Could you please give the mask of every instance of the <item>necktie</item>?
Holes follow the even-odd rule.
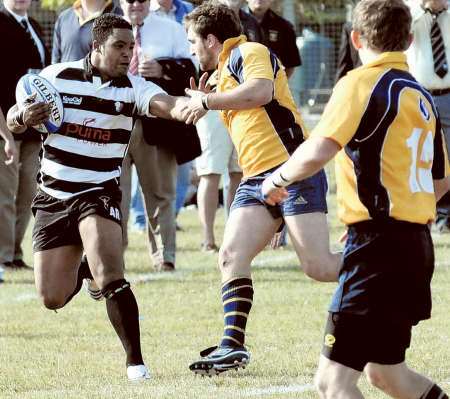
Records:
[[[131,60],[129,66],[129,72],[135,76],[138,72],[139,58],[139,54],[141,50],[141,26],[137,26],[136,28],[135,43]]]
[[[39,55],[40,65],[41,69],[44,66],[41,58],[41,54],[39,50],[39,48],[31,33],[29,26],[28,20],[25,18],[23,18],[20,23],[23,27],[28,35],[36,50],[38,55]]]
[[[438,15],[433,14],[433,25],[432,23],[430,34],[432,50],[434,66],[434,70],[437,75],[442,78],[447,74],[448,70],[448,65],[447,58],[445,52],[445,47],[441,29],[438,23]]]

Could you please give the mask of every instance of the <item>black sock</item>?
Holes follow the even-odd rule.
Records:
[[[433,385],[429,387],[419,399],[449,399],[447,394],[436,384],[433,384]]]
[[[222,299],[224,310],[224,334],[220,346],[229,346],[234,347],[239,346],[243,346],[245,342],[245,331],[248,315],[252,306],[253,294],[252,280],[248,278],[236,278],[225,283],[222,288]]]
[[[139,315],[137,303],[134,295],[130,288],[130,284],[126,280],[122,279],[110,283],[101,291],[106,299],[106,306],[109,319],[121,341],[126,353],[126,366],[143,364],[140,341],[139,319]]]
[[[82,258],[80,265],[78,269],[77,282],[74,290],[69,296],[66,300],[63,306],[64,306],[79,292],[81,288],[83,283],[83,279],[88,278],[93,279],[92,275],[90,271],[86,256],[85,254]]]

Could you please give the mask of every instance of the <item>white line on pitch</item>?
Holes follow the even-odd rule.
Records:
[[[293,251],[292,253],[276,256],[271,257],[265,256],[261,256],[256,259],[252,262],[252,266],[256,267],[260,266],[264,266],[269,264],[273,264],[277,262],[283,262],[292,260],[297,258],[296,254]]]
[[[0,300],[0,304],[18,303],[33,300],[37,298],[37,294],[34,292],[25,292],[27,293],[22,293],[15,296],[9,297],[8,298],[4,300]]]
[[[315,387],[311,384],[306,384],[304,385],[299,385],[277,386],[272,386],[264,388],[257,388],[246,391],[245,396],[262,396],[278,394],[284,394],[297,393],[313,391]]]

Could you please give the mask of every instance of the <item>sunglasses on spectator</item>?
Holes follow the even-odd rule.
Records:
[[[138,3],[143,3],[149,0],[126,0],[127,3],[132,4],[136,1],[140,2]]]

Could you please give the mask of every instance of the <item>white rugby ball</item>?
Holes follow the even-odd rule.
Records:
[[[34,102],[44,102],[49,104],[51,110],[49,119],[43,123],[32,127],[42,133],[56,133],[64,121],[64,109],[62,100],[60,94],[48,80],[38,75],[29,73],[21,77],[16,86],[16,100],[19,110],[25,106],[27,98],[34,94],[36,94]]]

